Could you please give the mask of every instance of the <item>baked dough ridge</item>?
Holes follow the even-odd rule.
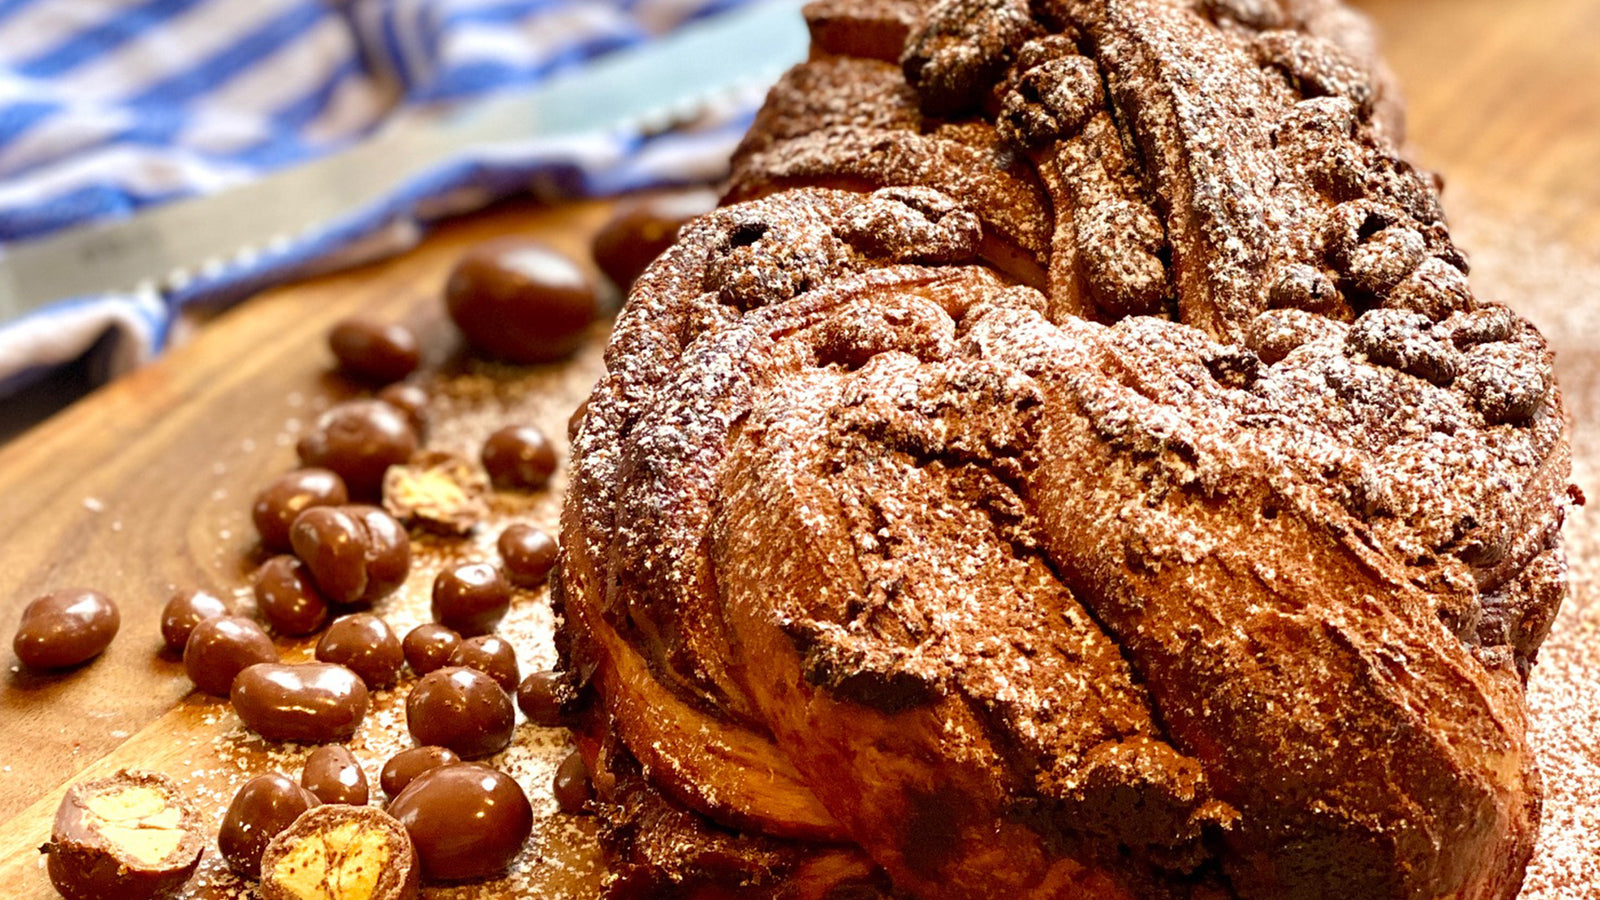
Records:
[[[632,288],[575,438],[557,595],[563,663],[584,713],[581,743],[595,775],[615,897],[1514,898],[1538,832],[1539,774],[1527,742],[1523,685],[1566,588],[1560,527],[1571,506],[1569,424],[1543,337],[1510,309],[1476,298],[1442,216],[1436,180],[1402,158],[1403,115],[1364,21],[1332,0],[1053,0],[820,0],[807,8],[814,53],[776,86],[734,159],[724,207],[694,222]]]

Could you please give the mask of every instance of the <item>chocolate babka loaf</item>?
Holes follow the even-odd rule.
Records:
[[[1475,297],[1440,210],[1437,181],[1400,157],[1401,113],[1363,21],[1332,0],[819,0],[807,9],[815,51],[776,86],[736,156],[724,207],[694,223],[632,289],[576,435],[559,588],[563,650],[618,897],[1213,898],[1513,898],[1537,834],[1540,777],[1525,737],[1524,682],[1566,587],[1560,527],[1577,494],[1569,486],[1568,425],[1543,338],[1513,311]]]

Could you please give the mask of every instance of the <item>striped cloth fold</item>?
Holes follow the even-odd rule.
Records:
[[[648,41],[688,22],[756,0],[0,0],[0,247],[86,223],[124,217],[146,206],[221,190],[348,146],[406,113],[534,83],[601,55]],[[188,304],[229,302],[272,283],[391,253],[415,243],[427,222],[530,189],[551,196],[598,195],[658,184],[718,178],[760,95],[750,93],[709,111],[693,129],[655,136],[621,134],[477,149],[422,179],[396,186],[394,196],[313,240],[252,264],[209,273],[156,293],[70,298],[0,326],[0,395],[96,348],[111,375],[148,359],[164,346],[176,315]]]

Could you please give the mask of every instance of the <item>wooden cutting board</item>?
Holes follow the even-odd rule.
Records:
[[[447,226],[417,251],[391,261],[263,295],[206,327],[193,343],[77,404],[0,451],[0,586],[7,636],[25,600],[54,587],[89,584],[111,594],[122,606],[123,630],[104,657],[69,675],[38,676],[12,669],[0,680],[0,897],[53,897],[34,849],[47,835],[62,782],[133,766],[169,772],[197,794],[214,829],[234,791],[249,777],[275,768],[297,778],[306,748],[270,747],[241,729],[225,701],[191,695],[179,661],[162,655],[157,618],[173,584],[247,599],[248,574],[260,561],[248,509],[258,487],[295,464],[294,440],[323,407],[356,391],[332,373],[324,336],[334,322],[355,312],[409,324],[424,338],[438,408],[428,446],[474,456],[485,435],[504,422],[532,423],[564,444],[566,421],[599,375],[604,326],[570,364],[526,369],[488,365],[465,359],[439,298],[449,268],[466,247],[506,232],[536,235],[579,259],[587,259],[587,240],[609,209],[593,202],[542,209],[529,203],[509,206]],[[591,831],[583,819],[555,815],[548,784],[567,744],[564,732],[521,726],[517,748],[495,762],[522,780],[543,818],[513,891],[547,897],[591,897],[595,891]],[[428,616],[430,581],[445,557],[496,559],[492,541],[507,520],[529,521],[555,532],[563,480],[560,476],[547,492],[497,495],[493,520],[467,541],[420,538],[408,584],[376,608],[401,634]],[[379,693],[353,748],[373,783],[384,760],[411,742],[405,733],[402,687]],[[502,632],[515,642],[524,671],[553,666],[548,600],[543,592],[521,592]],[[199,896],[235,897],[240,887],[215,864],[214,853],[203,868]],[[309,654],[310,640],[279,642],[288,658]]]
[[[0,897],[53,898],[36,851],[66,783],[128,765],[167,770],[197,793],[214,826],[232,793],[250,774],[276,768],[296,775],[303,750],[267,747],[240,730],[224,702],[190,696],[179,663],[160,655],[156,618],[173,584],[235,595],[257,561],[247,507],[257,486],[294,464],[293,438],[322,408],[353,391],[328,371],[323,337],[331,323],[355,311],[408,323],[423,333],[443,398],[433,445],[468,452],[501,421],[532,422],[556,438],[599,372],[603,328],[571,364],[529,370],[487,366],[463,359],[437,299],[446,273],[464,247],[507,231],[536,235],[579,257],[610,207],[602,202],[543,207],[513,204],[443,226],[418,249],[394,260],[270,292],[220,317],[181,350],[93,395],[0,449],[0,636],[9,636],[23,604],[46,589],[82,583],[112,593],[124,611],[123,631],[104,658],[65,676],[39,677],[9,667],[0,671]],[[1591,496],[1600,496],[1600,434],[1590,425],[1600,414],[1600,0],[1371,0],[1362,4],[1385,28],[1387,52],[1411,99],[1414,154],[1449,177],[1446,199],[1459,241],[1472,251],[1479,295],[1509,302],[1538,320],[1560,353],[1559,374],[1576,422],[1574,479]],[[1581,511],[1568,525],[1574,588],[1529,689],[1547,776],[1546,841],[1524,896],[1537,900],[1600,896],[1600,623],[1600,540],[1589,513]],[[430,890],[430,896],[593,897],[598,872],[588,823],[554,813],[548,787],[551,768],[564,752],[564,736],[524,725],[506,766],[523,782],[542,814],[540,828],[510,880],[486,886]],[[390,752],[408,743],[397,707],[405,688],[379,699],[355,749],[373,775]],[[510,624],[526,671],[550,664],[548,599],[530,592],[520,597]],[[561,483],[545,494],[499,498],[494,522],[465,552],[490,558],[498,523],[518,518],[554,529]],[[402,593],[379,609],[403,628],[426,617],[427,588],[438,559],[463,548],[430,542]],[[198,896],[250,896],[210,864]]]

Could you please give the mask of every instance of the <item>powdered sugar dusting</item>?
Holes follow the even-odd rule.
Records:
[[[621,318],[578,444],[565,525],[568,603],[643,658],[677,725],[742,734],[793,761],[804,781],[765,797],[735,790],[742,770],[683,751],[648,758],[643,776],[689,808],[727,825],[782,823],[782,805],[820,802],[900,887],[931,898],[1026,890],[1049,879],[1048,855],[1062,851],[1116,882],[1264,898],[1336,885],[1356,895],[1476,890],[1502,897],[1532,852],[1523,686],[1566,584],[1561,526],[1580,494],[1569,490],[1568,424],[1544,338],[1522,319],[1474,294],[1431,183],[1395,150],[1392,99],[1361,22],[1319,3],[1168,2],[1018,4],[1012,0],[942,0],[912,13],[901,66],[913,97],[880,62],[818,57],[779,85],[735,165],[730,207],[700,221],[639,284]],[[642,760],[668,732],[602,673],[601,707]],[[928,789],[980,824],[912,863],[925,809]],[[574,663],[608,670],[620,657],[574,628]],[[1017,851],[998,859],[976,835],[1004,832]],[[823,42],[851,12],[830,3]],[[883,10],[861,7],[862,24],[879,28]],[[1046,812],[1018,822],[1014,803]]]

